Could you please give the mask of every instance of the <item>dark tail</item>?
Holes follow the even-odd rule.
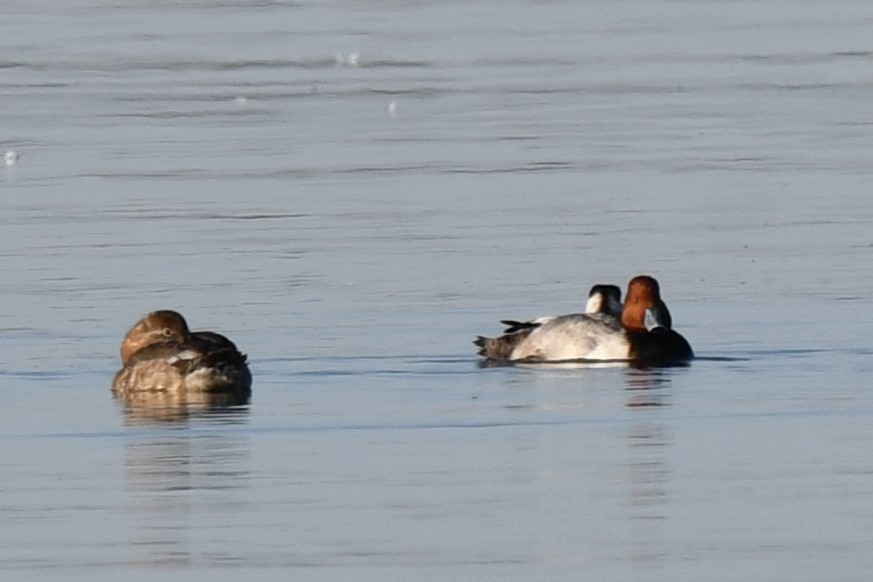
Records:
[[[530,332],[530,328],[513,333],[504,335],[497,338],[488,338],[483,336],[479,336],[472,342],[479,347],[478,355],[490,360],[497,361],[508,361],[515,346],[527,337]]]

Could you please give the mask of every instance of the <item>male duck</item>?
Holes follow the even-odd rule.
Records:
[[[672,320],[669,310],[661,298],[658,282],[650,276],[640,275],[629,282],[625,303],[618,314],[611,299],[613,286],[595,286],[592,290],[592,299],[596,295],[595,290],[599,288],[600,301],[589,300],[589,306],[601,309],[593,313],[574,314],[545,318],[525,324],[512,323],[503,336],[496,338],[479,337],[473,342],[481,348],[479,354],[488,360],[512,363],[527,363],[583,360],[606,361],[626,361],[639,366],[658,366],[684,363],[693,358],[693,350],[686,340],[672,328]]]

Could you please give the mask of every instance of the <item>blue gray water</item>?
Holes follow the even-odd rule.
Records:
[[[158,580],[273,579],[352,580],[866,580],[873,569],[873,395],[870,391],[873,186],[873,14],[867,2],[484,2],[325,2],[5,0],[0,19],[0,152],[18,151],[18,163],[0,168],[0,376],[5,400],[0,412],[0,575],[3,579]],[[591,283],[624,283],[639,272],[657,276],[677,327],[702,357],[687,368],[654,371],[478,369],[470,340],[500,330],[497,320],[578,311]],[[108,393],[122,334],[138,317],[155,308],[179,309],[195,328],[221,330],[249,354],[256,380],[251,405],[230,409],[126,407]]]

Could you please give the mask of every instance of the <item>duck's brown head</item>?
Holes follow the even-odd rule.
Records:
[[[653,277],[642,275],[633,278],[628,285],[624,306],[621,317],[622,326],[627,330],[633,332],[646,332],[645,313],[647,309],[651,309],[657,316],[660,325],[669,329],[673,326],[670,313],[660,296],[659,284]]]
[[[183,341],[189,334],[188,326],[183,316],[175,311],[167,310],[161,310],[150,313],[134,325],[126,334],[121,345],[121,359],[124,365],[138,351],[149,345],[162,342]]]

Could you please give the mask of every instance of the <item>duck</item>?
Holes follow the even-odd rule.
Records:
[[[644,367],[684,364],[693,359],[693,350],[687,340],[672,328],[672,317],[660,294],[660,285],[656,279],[647,275],[639,275],[629,281],[625,301],[618,313],[611,299],[613,291],[595,291],[598,286],[593,287],[586,311],[594,310],[590,313],[554,316],[507,328],[503,336],[496,338],[478,337],[473,343],[480,347],[479,355],[492,362],[525,363],[573,361],[579,360],[625,362]]]
[[[112,382],[112,392],[117,396],[123,397],[142,392],[161,392],[175,394],[199,393],[218,394],[231,394],[247,398],[251,392],[252,376],[247,363],[247,356],[239,351],[235,344],[225,336],[211,331],[190,332],[186,319],[179,313],[172,310],[158,310],[148,314],[131,327],[122,340],[120,352],[122,367],[115,375]]]
[[[590,289],[585,311],[586,314],[595,314],[600,313],[618,317],[621,313],[623,306],[621,302],[621,290],[617,285],[597,284]],[[556,318],[558,316],[545,316],[526,322],[521,322],[510,320],[500,320],[507,327],[503,334],[512,334],[536,328]]]
[[[480,347],[479,354],[491,362],[510,361],[513,350],[520,344],[536,329],[562,316],[544,316],[525,322],[510,320],[501,320],[501,324],[506,326],[502,336],[495,338],[490,338],[479,336],[474,340],[474,344]],[[614,285],[596,284],[590,289],[586,305],[585,314],[598,318],[616,318],[620,315],[622,308],[620,287]]]

